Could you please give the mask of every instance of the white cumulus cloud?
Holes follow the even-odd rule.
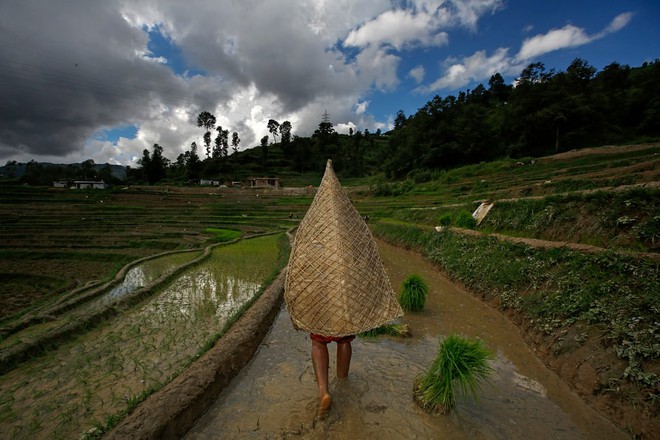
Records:
[[[498,48],[492,56],[487,56],[486,51],[479,51],[468,57],[463,58],[462,62],[448,65],[445,74],[428,86],[418,88],[417,91],[426,93],[442,89],[456,89],[464,86],[473,81],[477,81],[489,78],[496,73],[509,74],[518,71],[520,66],[512,62],[512,58],[508,56],[508,48]]]
[[[425,70],[424,66],[419,65],[409,71],[408,76],[413,78],[418,84],[422,82],[424,78],[425,74]]]
[[[524,40],[521,48],[517,56],[518,59],[527,60],[543,54],[564,48],[579,46],[588,43],[591,39],[584,30],[572,25],[567,25],[560,29],[554,29],[543,35],[537,35],[528,39]]]
[[[628,12],[617,15],[606,28],[596,34],[590,35],[583,29],[570,24],[558,29],[553,29],[545,34],[535,36],[524,40],[520,50],[516,57],[520,60],[528,60],[546,53],[561,49],[575,47],[583,45],[604,37],[607,35],[620,30],[628,24],[632,18],[633,14]]]
[[[415,45],[426,46],[435,46],[446,44],[448,35],[444,32],[437,32],[431,14],[415,14],[410,10],[399,10],[385,12],[375,19],[366,23],[359,28],[350,32],[344,42],[345,46],[364,47],[372,44],[381,45],[389,45],[400,51],[406,47]]]
[[[608,33],[615,32],[626,26],[631,20],[633,16],[633,12],[626,12],[616,16],[603,32]]]
[[[618,15],[600,32],[590,35],[584,29],[571,24],[528,38],[524,40],[518,53],[514,56],[508,55],[508,48],[498,48],[493,55],[488,56],[484,50],[479,51],[458,61],[454,59],[445,60],[444,74],[427,86],[420,87],[415,91],[423,93],[432,92],[443,89],[456,89],[464,86],[473,81],[483,81],[489,79],[493,74],[498,73],[508,75],[519,73],[523,66],[535,58],[547,53],[562,49],[580,46],[594,41],[619,30],[628,25],[632,18],[633,13],[627,12]]]

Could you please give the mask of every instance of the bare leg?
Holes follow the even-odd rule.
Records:
[[[332,403],[332,399],[328,391],[328,379],[329,355],[327,345],[312,339],[312,351],[311,355],[319,393],[319,407],[317,412],[317,416],[323,416],[329,409]]]
[[[352,347],[351,342],[346,342],[342,343],[337,343],[337,377],[342,378],[346,378],[349,372],[350,364],[352,353]]]

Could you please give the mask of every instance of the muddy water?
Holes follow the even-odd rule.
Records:
[[[190,440],[225,438],[246,439],[280,438],[381,439],[447,438],[452,439],[625,439],[626,435],[586,406],[551,372],[547,370],[524,343],[517,329],[497,312],[451,284],[418,255],[381,243],[380,252],[393,285],[396,289],[408,274],[417,273],[429,283],[430,293],[425,310],[420,313],[409,313],[402,320],[411,327],[414,337],[407,339],[382,337],[374,340],[355,339],[350,375],[347,380],[334,379],[331,384],[333,407],[326,419],[315,423],[316,387],[311,364],[309,339],[305,333],[293,330],[287,311],[283,308],[256,356],[186,436]],[[484,387],[478,402],[461,398],[451,415],[429,415],[420,410],[412,401],[413,378],[426,370],[436,354],[440,338],[451,332],[482,339],[496,355],[492,385]],[[334,346],[330,345],[331,371],[335,360]]]

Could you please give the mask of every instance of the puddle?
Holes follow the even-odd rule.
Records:
[[[349,380],[332,379],[330,389],[334,399],[332,410],[324,421],[313,423],[317,400],[317,392],[310,356],[311,345],[307,334],[293,330],[287,311],[283,308],[257,354],[185,437],[189,440],[224,438],[233,439],[295,438],[316,439],[414,439],[439,438],[462,439],[626,439],[626,435],[588,407],[553,373],[545,368],[524,343],[517,329],[504,317],[483,303],[457,288],[441,276],[417,254],[379,243],[381,255],[395,290],[410,272],[419,274],[429,283],[430,293],[425,310],[419,313],[409,313],[403,318],[413,333],[413,338],[401,339],[383,337],[373,340],[357,338],[354,344]],[[437,352],[440,337],[451,332],[481,338],[496,355],[492,384],[484,387],[478,401],[461,399],[450,415],[428,415],[418,408],[412,399],[413,379],[428,368]],[[330,345],[331,378],[335,360],[334,345]]]

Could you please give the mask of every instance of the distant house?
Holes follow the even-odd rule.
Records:
[[[65,180],[61,180],[59,181],[54,181],[53,183],[53,187],[58,188],[67,188],[71,186],[71,182]]]
[[[222,181],[218,179],[200,179],[199,185],[204,185],[219,186],[223,184],[223,181]]]
[[[246,180],[246,186],[253,188],[270,188],[279,189],[280,185],[279,178],[263,177],[251,177]]]
[[[109,187],[103,180],[99,181],[78,180],[73,182],[73,187],[76,189],[105,189]]]

